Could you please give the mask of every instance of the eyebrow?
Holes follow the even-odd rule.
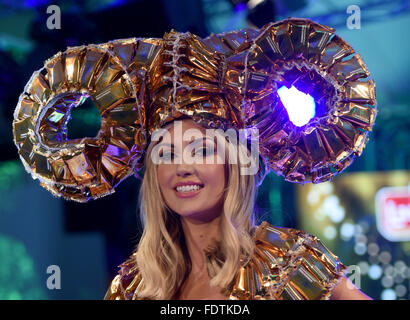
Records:
[[[189,142],[190,144],[201,140],[203,141],[205,140],[209,140],[215,143],[216,142],[209,137],[205,136],[205,137],[195,139],[195,140]],[[162,140],[161,140],[157,142],[156,145],[161,144],[163,146],[171,146],[171,148],[174,148],[174,144],[172,143],[162,143]]]

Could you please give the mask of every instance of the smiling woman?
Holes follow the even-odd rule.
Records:
[[[231,142],[225,139],[223,145],[213,145],[211,150],[216,150],[220,147],[237,152],[238,163],[228,163],[227,158],[221,160],[219,152],[199,154],[193,163],[186,163],[184,154],[193,152],[192,146],[197,144],[197,150],[203,150],[206,143],[215,144],[211,139],[184,140],[185,133],[195,128],[206,136],[206,129],[190,119],[175,120],[183,124],[179,135],[169,123],[165,128],[170,134],[159,142],[152,141],[148,147],[144,165],[145,171],[139,199],[144,231],[136,251],[128,261],[121,265],[121,270],[107,291],[105,299],[202,299],[206,300],[223,299],[309,299],[329,298],[362,299],[368,298],[343,277],[344,267],[336,256],[327,250],[318,239],[297,230],[273,227],[264,221],[259,227],[254,224],[254,203],[256,184],[255,175],[241,175],[238,148],[229,149]],[[151,156],[156,147],[164,159],[172,158],[171,162],[155,164]]]
[[[122,180],[145,168],[139,200],[144,231],[135,252],[121,267],[106,293],[105,299],[368,299],[345,278],[346,266],[316,238],[300,230],[272,226],[265,221],[256,226],[253,215],[256,189],[269,169],[288,181],[299,183],[327,181],[345,169],[364,149],[376,115],[374,81],[370,79],[367,68],[359,55],[329,27],[304,19],[291,18],[268,24],[259,30],[244,29],[202,39],[192,34],[172,31],[159,40],[138,38],[115,40],[104,44],[74,47],[49,59],[41,70],[34,73],[21,96],[15,112],[13,124],[14,140],[26,170],[54,195],[69,200],[85,202],[111,194]],[[71,111],[87,97],[91,98],[101,117],[101,128],[95,137],[67,139],[66,131]],[[306,105],[312,114],[301,123],[293,123],[293,115],[304,114]],[[237,138],[236,133],[245,133],[246,139]]]
[[[255,182],[253,175],[239,175],[238,165],[229,164],[224,159],[220,159],[220,151],[198,156],[193,164],[186,164],[184,155],[195,142],[183,141],[183,134],[194,127],[205,135],[205,128],[186,118],[182,123],[182,133],[174,132],[174,126],[168,125],[171,140],[164,139],[157,146],[169,144],[181,145],[180,149],[164,147],[164,154],[169,153],[173,158],[173,163],[155,165],[149,156],[156,144],[152,142],[148,148],[145,164],[146,169],[140,195],[143,218],[145,225],[144,232],[138,248],[137,261],[142,277],[148,281],[139,294],[160,298],[199,299],[224,299],[227,295],[221,293],[222,288],[227,287],[233,279],[239,267],[240,254],[244,253],[248,256],[252,253],[253,245],[250,233],[251,229]],[[219,276],[213,278],[212,283],[220,286],[211,286],[207,266],[207,256],[205,251],[222,242],[227,253],[225,266],[220,269]],[[212,142],[209,138],[196,145],[199,152]],[[214,144],[210,149],[219,150]],[[214,158],[210,162],[209,157]],[[193,190],[197,186],[198,190]]]
[[[347,83],[369,74],[358,56],[337,65],[337,61],[354,51],[337,36],[329,40],[334,30],[302,19],[290,19],[266,26],[256,35],[249,30],[201,40],[189,34],[171,33],[166,35],[157,67],[150,69],[148,81],[151,93],[146,113],[151,140],[145,153],[145,171],[139,199],[144,231],[136,251],[122,266],[105,295],[107,299],[369,299],[345,277],[346,267],[317,238],[299,230],[275,227],[266,222],[256,226],[254,219],[255,192],[263,175],[264,163],[254,171],[243,171],[245,155],[253,154],[248,145],[222,139],[208,139],[208,128],[257,129],[258,156],[263,156],[269,168],[293,182],[319,182],[327,180],[344,169],[363,148],[367,137],[365,131],[356,131],[346,119],[352,115],[353,108],[346,108],[345,101],[374,101],[373,82]],[[304,112],[306,98],[310,98],[311,111],[315,117],[296,124],[292,123],[293,116]],[[375,109],[365,110],[358,106],[366,123],[362,128],[370,128],[374,119]],[[285,91],[296,90],[300,99],[296,104],[283,96]],[[192,130],[199,132],[200,139],[192,140]],[[170,126],[182,118],[182,128]],[[169,133],[157,139],[155,135],[157,131]],[[350,74],[350,63],[355,64],[355,74]],[[216,145],[218,152],[210,152]],[[310,44],[302,43],[308,37]]]
[[[202,164],[196,160],[195,165],[190,165],[183,161],[178,161],[181,157],[184,161],[183,153],[189,145],[194,144],[187,141],[183,141],[183,137],[174,133],[174,127],[170,128],[171,141],[178,140],[182,142],[182,150],[173,149],[173,151],[167,151],[173,155],[173,164],[159,164],[157,170],[158,180],[161,192],[164,199],[170,209],[178,213],[185,218],[202,221],[210,221],[221,213],[223,201],[222,201],[226,183],[226,163],[225,159],[213,159],[212,164]],[[182,132],[194,128],[201,130],[205,134],[205,129],[200,126],[195,124],[192,120],[183,120]],[[215,158],[219,156],[218,153],[213,153],[210,157]],[[194,157],[202,158],[203,154],[194,154]],[[206,148],[206,145],[199,150]]]

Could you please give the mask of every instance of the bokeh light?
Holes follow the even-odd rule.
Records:
[[[381,299],[384,300],[395,300],[397,296],[396,295],[395,291],[391,289],[384,289],[381,294]]]
[[[0,255],[2,263],[0,265],[0,300],[40,299],[44,299],[47,297],[45,291],[40,283],[39,279],[34,268],[34,262],[27,252],[24,244],[0,233]]]

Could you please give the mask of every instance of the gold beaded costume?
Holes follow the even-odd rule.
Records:
[[[147,39],[135,38],[112,41],[104,44],[73,47],[57,54],[45,62],[45,66],[33,74],[20,98],[14,114],[13,128],[14,140],[25,169],[55,196],[84,203],[111,194],[119,183],[141,169],[146,147],[154,130],[181,116],[188,116],[201,125],[212,128],[257,129],[261,164],[258,174],[260,182],[268,171],[272,171],[291,182],[301,183],[326,181],[342,171],[363,151],[376,116],[375,84],[359,54],[355,53],[351,46],[335,34],[333,29],[306,19],[291,18],[266,25],[259,30],[247,29],[215,35],[202,39],[190,33],[169,32],[161,39]],[[331,289],[342,274],[344,267],[339,260],[322,245],[319,240],[300,231],[274,227],[264,222],[255,233],[256,255],[238,274],[229,296],[234,299],[312,299],[327,298]],[[80,105],[87,97],[93,100],[101,115],[101,128],[97,137],[67,140],[67,126],[72,108]],[[302,126],[293,124],[277,90],[282,87],[294,87],[313,97],[316,104],[316,115]],[[133,257],[121,266],[120,272],[111,285],[106,298],[138,299],[138,287],[143,284]]]

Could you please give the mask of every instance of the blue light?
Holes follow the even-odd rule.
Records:
[[[246,4],[241,2],[237,4],[234,8],[234,10],[236,13],[241,12],[245,10],[246,10]]]
[[[315,115],[315,103],[313,97],[300,91],[293,86],[289,89],[285,86],[281,86],[277,91],[282,103],[286,109],[290,120],[294,125],[300,127],[308,123]]]
[[[25,1],[23,6],[27,8],[34,8],[43,6],[48,4],[52,1],[48,0],[27,0]],[[6,4],[8,2],[7,0]],[[12,3],[12,1],[9,2]]]

